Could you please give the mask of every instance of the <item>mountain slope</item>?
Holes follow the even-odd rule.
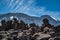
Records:
[[[55,19],[52,17],[48,15],[44,15],[40,17],[36,17],[25,15],[27,14],[19,13],[8,13],[6,14],[1,14],[0,16],[0,20],[5,19],[7,22],[7,20],[11,20],[13,18],[17,18],[18,20],[22,20],[26,23],[30,24],[31,23],[35,23],[35,24],[40,26],[43,22],[42,23],[43,19],[47,18],[51,24],[56,26],[60,24],[60,21],[56,19]]]

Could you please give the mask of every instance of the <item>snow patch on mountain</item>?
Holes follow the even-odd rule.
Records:
[[[56,17],[50,16],[52,18],[57,21],[59,20],[55,18]]]
[[[14,17],[12,16],[10,17],[11,21]]]

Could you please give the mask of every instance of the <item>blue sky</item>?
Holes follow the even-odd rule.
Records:
[[[43,15],[49,15],[54,17],[58,19],[60,18],[60,0],[0,0],[0,14],[9,13],[9,12],[18,13],[16,12],[20,13],[18,12],[23,13],[30,15],[31,16],[35,16],[39,17]]]

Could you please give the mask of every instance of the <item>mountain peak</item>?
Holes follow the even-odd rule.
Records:
[[[46,19],[50,18],[56,21],[57,21],[59,20],[55,18],[55,17],[47,15],[43,15],[40,17],[48,18]]]

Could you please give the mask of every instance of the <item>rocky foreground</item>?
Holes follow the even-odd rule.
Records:
[[[43,22],[44,23],[40,26],[34,24],[36,23],[32,23],[28,25],[23,21],[21,21],[19,22],[16,18],[14,18],[12,23],[12,20],[5,22],[7,21],[3,20],[1,22],[2,25],[0,27],[0,40],[60,40],[60,25],[59,25],[55,27],[54,25],[50,24],[48,19],[44,19]]]
[[[60,37],[56,35],[55,31],[52,31],[52,29],[49,29],[50,30],[50,32],[46,30],[48,30],[48,28],[45,28],[43,32],[40,31],[36,31],[34,32],[33,29],[31,28],[27,30],[21,30],[22,29],[14,30],[14,29],[11,29],[7,31],[0,31],[0,40],[60,40]],[[47,32],[46,31],[47,31]]]

